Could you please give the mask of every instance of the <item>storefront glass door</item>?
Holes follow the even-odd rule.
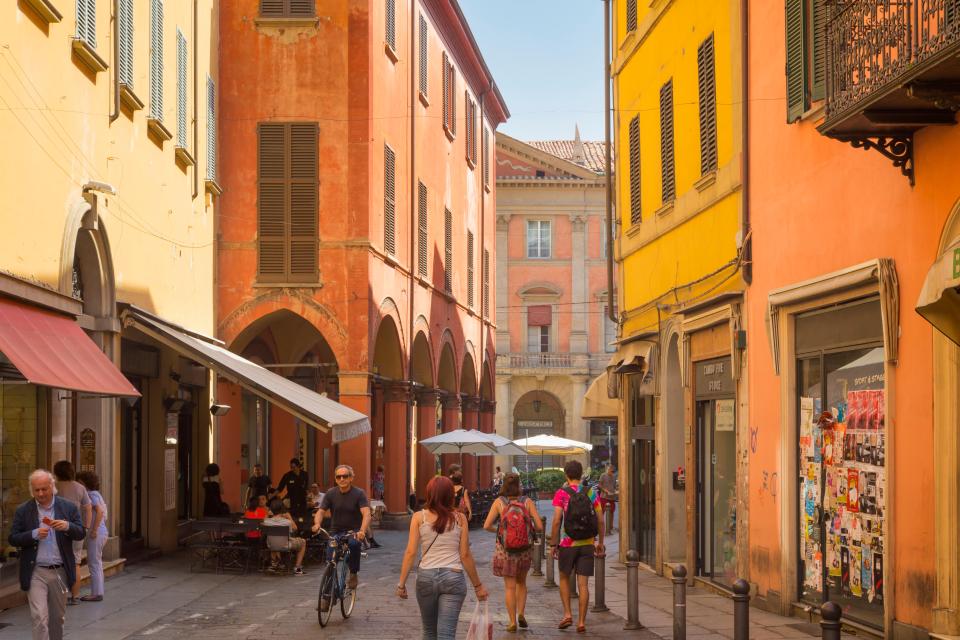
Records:
[[[699,528],[698,545],[701,574],[729,587],[736,578],[736,445],[734,415],[734,400],[725,398],[697,402],[698,442],[697,453],[699,482],[697,499]]]

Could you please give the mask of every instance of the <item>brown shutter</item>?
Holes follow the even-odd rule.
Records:
[[[385,39],[387,43],[392,49],[396,50],[396,8],[395,4],[396,0],[385,0]]]
[[[452,276],[453,254],[452,229],[452,214],[449,209],[445,209],[445,225],[444,256],[445,260],[444,267],[444,285],[446,293],[452,293]]]
[[[449,66],[447,53],[445,51],[442,56],[442,94],[442,109],[443,127],[449,127],[450,110],[449,101],[450,94],[449,79]]]
[[[662,86],[660,93],[661,154],[662,201],[665,205],[675,199],[674,134],[673,102],[672,79]]]
[[[700,129],[701,175],[705,175],[716,170],[718,165],[717,148],[717,124],[714,39],[712,33],[698,48],[699,121]]]
[[[424,278],[428,277],[428,228],[427,189],[421,181],[418,185],[418,268],[420,276]]]
[[[635,31],[637,28],[638,19],[637,10],[637,0],[627,0],[626,5],[626,28],[628,32]]]
[[[289,273],[291,282],[316,281],[318,264],[318,125],[314,123],[294,123],[289,125],[290,173],[290,256]]]
[[[384,249],[388,254],[396,255],[396,198],[395,175],[395,152],[388,146],[384,144]]]
[[[449,71],[450,77],[449,82],[450,94],[450,98],[449,102],[450,106],[450,111],[449,115],[450,121],[450,131],[452,135],[456,136],[456,102],[455,98],[456,94],[456,72],[451,62]]]
[[[467,287],[467,297],[468,307],[472,309],[475,304],[475,287],[474,283],[475,277],[474,256],[474,234],[470,231],[467,232],[467,276],[468,280]]]
[[[632,226],[638,224],[642,221],[641,196],[641,170],[640,139],[639,116],[634,116],[629,123],[629,162],[630,194],[630,218]]]
[[[315,11],[314,0],[260,0],[260,15],[264,17],[311,17],[315,16]]]
[[[483,317],[489,317],[490,309],[490,255],[489,250],[484,249],[483,254],[482,275],[483,285],[482,283],[483,307]]]
[[[484,124],[482,127],[483,137],[482,145],[483,163],[483,183],[485,187],[488,187],[490,183],[490,147],[489,131]]]
[[[419,89],[425,98],[428,96],[428,31],[427,22],[424,16],[420,13],[419,20]]]
[[[314,0],[287,0],[288,2],[287,15],[291,17],[311,17],[315,16],[315,4]]]
[[[283,124],[261,123],[258,128],[258,272],[261,280],[282,280],[286,270],[286,234],[285,157],[285,128]]]

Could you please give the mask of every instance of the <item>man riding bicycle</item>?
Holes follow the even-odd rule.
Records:
[[[317,533],[320,529],[322,520],[327,517],[331,518],[330,534],[335,535],[354,531],[354,536],[348,540],[349,553],[348,560],[349,574],[347,588],[356,590],[361,556],[361,543],[368,535],[371,519],[371,512],[367,496],[363,490],[353,486],[354,470],[348,465],[339,465],[335,471],[336,486],[326,492],[314,517],[313,532]]]

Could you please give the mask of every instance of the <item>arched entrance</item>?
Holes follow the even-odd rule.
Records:
[[[415,428],[414,450],[411,457],[414,477],[413,484],[418,498],[424,498],[426,485],[437,472],[436,458],[425,448],[417,444],[420,440],[436,435],[439,416],[438,407],[438,395],[434,387],[433,366],[429,339],[424,332],[420,330],[413,341],[410,364],[411,378],[418,386],[416,395]]]
[[[452,343],[452,336],[447,332],[443,338],[438,366],[437,381],[437,387],[440,391],[441,418],[440,423],[442,433],[460,428],[460,405],[459,388],[457,374],[456,358]],[[450,454],[443,454],[441,458],[441,473],[446,473],[449,465],[458,461],[458,457]]]
[[[661,513],[659,520],[662,529],[661,538],[662,562],[679,562],[684,560],[686,551],[686,533],[685,490],[674,487],[673,474],[684,466],[685,453],[684,444],[684,392],[681,374],[680,337],[678,333],[672,333],[661,370],[665,373],[661,379],[661,404],[663,415],[662,425],[659,436],[664,445],[661,449],[659,462],[660,472]]]
[[[513,439],[532,437],[541,434],[558,435],[564,437],[566,417],[561,401],[550,392],[537,389],[528,392],[518,399],[513,412]],[[514,456],[514,464],[521,471],[531,471],[542,468],[562,467],[565,459],[563,456],[531,456]]]
[[[477,394],[477,383],[476,370],[473,357],[470,351],[468,342],[461,370],[460,383],[460,391],[462,407],[462,428],[469,430],[479,430],[479,418],[480,400]],[[465,486],[471,490],[476,490],[479,480],[479,470],[477,456],[469,454],[462,455],[463,475]]]
[[[494,394],[490,361],[486,359],[482,366],[480,389],[479,390],[480,403],[479,428],[485,433],[495,433],[495,422],[496,404],[494,400]],[[484,488],[492,486],[494,462],[494,456],[484,456],[479,460],[480,472],[479,486]]]
[[[385,478],[383,498],[388,513],[406,514],[407,499],[411,491],[410,478],[411,439],[409,429],[410,394],[411,390],[404,373],[404,355],[399,330],[392,316],[388,315],[383,317],[378,328],[374,346],[372,364],[375,377],[373,404],[373,431],[374,445],[368,478],[382,467]],[[361,472],[354,466],[359,476]]]

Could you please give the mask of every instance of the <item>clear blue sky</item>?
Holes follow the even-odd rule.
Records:
[[[583,140],[603,141],[603,3],[599,0],[458,0],[511,113],[511,119],[499,129],[520,140],[572,139],[575,124],[579,124]]]

